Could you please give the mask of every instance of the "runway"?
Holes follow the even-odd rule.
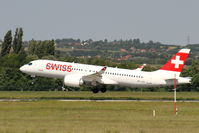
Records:
[[[113,100],[107,99],[103,100],[97,99],[96,100],[94,99],[90,100],[92,99],[0,99],[0,102],[20,102],[27,101],[25,102],[31,101],[29,102],[38,101],[54,101],[69,102],[173,102],[173,100],[169,100],[157,99],[150,99],[130,100],[126,99],[118,100]],[[199,100],[177,100],[177,102],[199,102]]]
[[[152,100],[150,99],[146,100],[148,99],[144,100],[85,100],[71,99],[62,99],[64,100],[59,100],[57,101],[70,102],[75,102],[79,101],[86,102],[173,102],[173,100],[157,100],[159,99]],[[199,100],[177,100],[177,102],[199,102]]]

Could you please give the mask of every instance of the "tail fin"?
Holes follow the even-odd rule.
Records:
[[[190,51],[190,49],[180,49],[182,50],[178,50],[180,51],[170,59],[164,66],[160,68],[160,70],[167,71],[179,72],[179,73],[181,72],[183,68],[185,63]]]

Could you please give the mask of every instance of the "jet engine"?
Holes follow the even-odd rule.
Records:
[[[83,85],[83,83],[82,76],[78,75],[68,75],[64,77],[64,83],[66,86],[75,87],[81,87],[79,86]]]

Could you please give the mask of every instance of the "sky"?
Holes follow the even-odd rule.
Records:
[[[2,39],[7,31],[11,29],[14,32],[17,27],[22,27],[24,31],[24,40],[29,40],[33,39],[38,40],[45,40],[54,39],[71,38],[85,40],[89,39],[100,40],[108,39],[109,41],[123,39],[130,39],[139,38],[143,42],[147,42],[150,40],[167,44],[186,45],[188,36],[190,36],[190,43],[199,43],[199,0],[0,0],[0,39]]]

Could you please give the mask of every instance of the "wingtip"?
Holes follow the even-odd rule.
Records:
[[[102,70],[103,71],[105,71],[107,67],[103,67]]]

